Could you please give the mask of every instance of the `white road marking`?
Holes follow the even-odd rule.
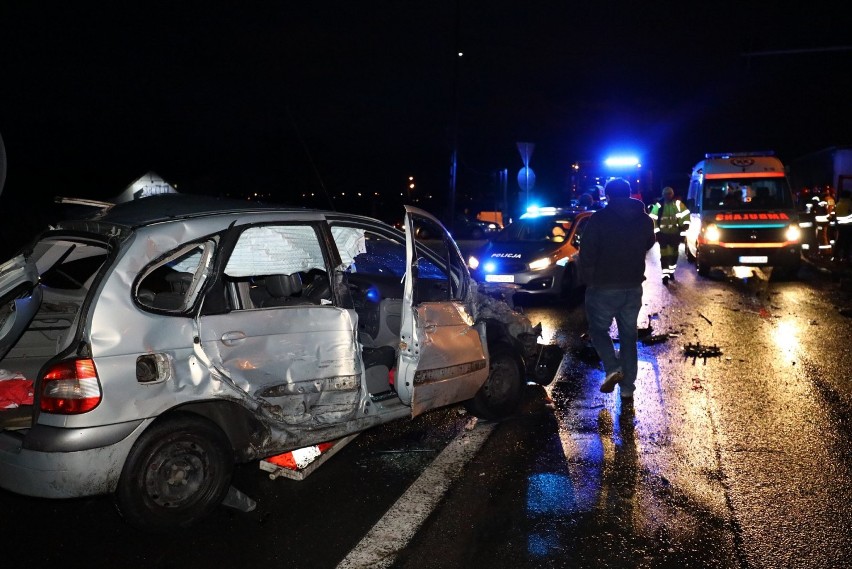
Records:
[[[480,423],[469,431],[470,423],[477,420],[471,417],[467,427],[446,447],[345,558],[338,564],[337,569],[379,569],[389,567],[395,560],[397,553],[406,546],[458,476],[466,463],[476,454],[492,432],[497,423]]]

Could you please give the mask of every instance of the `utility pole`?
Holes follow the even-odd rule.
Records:
[[[459,68],[462,55],[460,48],[460,6],[461,0],[456,0],[455,28],[455,48],[453,78],[452,109],[452,146],[450,170],[449,204],[448,206],[449,210],[447,220],[450,232],[454,232],[455,218],[458,151],[459,107],[459,76],[460,72]]]

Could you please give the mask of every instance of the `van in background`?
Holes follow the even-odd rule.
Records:
[[[700,275],[707,276],[712,267],[756,266],[773,268],[775,273],[787,277],[795,276],[801,264],[801,235],[796,207],[783,164],[772,152],[745,152],[741,153],[708,153],[692,170],[686,205],[691,212],[689,229],[686,236],[686,254],[688,259],[695,264]]]

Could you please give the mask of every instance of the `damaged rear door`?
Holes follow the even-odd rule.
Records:
[[[212,371],[244,396],[258,413],[286,428],[290,426],[310,429],[340,422],[352,417],[357,409],[360,383],[360,359],[356,357],[355,323],[350,313],[327,300],[311,299],[304,288],[307,275],[327,272],[327,258],[317,223],[282,223],[234,229],[240,233],[220,277],[221,287],[227,299],[228,312],[202,315],[198,323],[201,345]]]
[[[406,263],[396,385],[397,392],[401,400],[412,407],[412,417],[431,409],[466,400],[474,396],[489,375],[484,326],[474,324],[474,293],[469,273],[463,258],[451,236],[438,220],[423,210],[406,205],[405,225],[406,237]],[[415,239],[415,227],[429,228],[422,234],[441,235],[440,239],[423,242]]]

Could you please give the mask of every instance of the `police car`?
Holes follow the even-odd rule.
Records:
[[[580,209],[550,207],[530,210],[508,225],[485,245],[468,258],[468,262],[472,275],[485,289],[502,287],[516,293],[534,295],[545,295],[557,298],[568,297],[580,288],[578,264],[579,246],[583,229],[594,212]]]

